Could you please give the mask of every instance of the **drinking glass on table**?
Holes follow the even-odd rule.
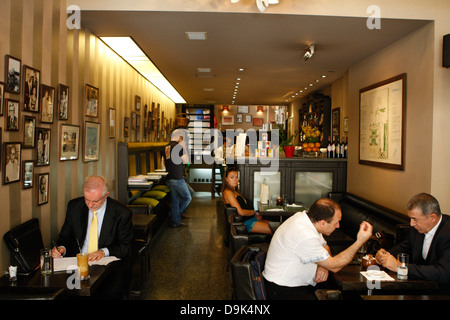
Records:
[[[77,257],[78,270],[79,276],[81,280],[86,280],[90,278],[89,271],[88,258],[88,254],[86,253],[78,253],[76,257]]]
[[[401,265],[398,266],[397,271],[397,279],[401,280],[405,280],[408,279],[408,269],[409,259],[409,255],[405,253],[399,253],[397,256],[397,258]]]

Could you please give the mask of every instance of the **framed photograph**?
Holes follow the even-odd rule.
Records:
[[[39,106],[40,112],[40,121],[43,123],[53,123],[54,104],[55,98],[55,89],[52,87],[45,85],[41,85],[40,100]]]
[[[237,112],[243,114],[247,114],[249,109],[249,107],[247,106],[238,106],[238,108]]]
[[[5,71],[6,91],[11,93],[20,94],[21,74],[21,60],[6,54],[5,59]]]
[[[61,124],[60,147],[60,161],[73,160],[77,160],[79,157],[79,152],[80,130],[80,126],[77,125]]]
[[[253,118],[253,125],[256,126],[262,126],[263,124],[263,118]]]
[[[242,123],[243,121],[243,115],[241,114],[237,114],[236,117],[236,123]]]
[[[404,170],[404,148],[406,104],[406,73],[385,80],[360,90],[360,115],[359,138],[359,163],[362,164],[398,170]]]
[[[234,117],[233,115],[229,116],[224,116],[226,115],[222,116],[222,125],[234,125]]]
[[[140,113],[141,107],[141,97],[136,95],[135,98],[135,109],[137,113]]]
[[[6,106],[5,123],[5,130],[8,131],[19,131],[19,101],[6,98],[8,99],[5,99]]]
[[[34,162],[30,160],[25,160],[23,161],[22,162],[22,169],[23,181],[22,188],[25,189],[31,188],[33,187],[34,167]]]
[[[0,105],[0,116],[2,116],[4,112],[4,104],[5,94],[4,96],[5,88],[5,84],[2,82],[0,82],[0,100],[1,98]]]
[[[40,71],[24,64],[23,69],[23,110],[31,112],[39,112],[40,78]]]
[[[43,204],[48,203],[49,185],[49,173],[43,173],[37,175],[37,196],[38,206]]]
[[[340,136],[340,108],[334,108],[332,111],[332,141],[338,140],[339,142]]]
[[[140,128],[141,118],[140,114],[136,114],[136,129],[139,130]]]
[[[50,164],[50,145],[51,147],[50,140],[51,136],[50,133],[51,133],[50,129],[37,127],[39,128],[36,128],[36,150],[35,165],[38,166],[46,166]]]
[[[245,122],[247,123],[251,123],[252,121],[252,116],[250,115],[245,115]]]
[[[131,119],[131,129],[134,129],[132,130],[136,129],[136,125],[137,121],[136,112],[132,112]]]
[[[4,146],[3,151],[3,184],[6,184],[14,182],[20,181],[20,176],[21,170],[20,166],[21,162],[21,142],[6,142],[2,145]]]
[[[115,138],[116,128],[116,109],[112,108],[109,108],[109,117],[108,115],[109,121],[109,138]]]
[[[34,148],[35,146],[35,138],[36,122],[36,118],[31,116],[24,115],[24,123],[23,127],[24,133],[23,148]]]
[[[85,87],[85,115],[91,117],[98,117],[99,99],[99,89],[88,84],[86,84]]]
[[[129,117],[124,117],[124,137],[129,137],[129,124],[130,120]]]
[[[95,122],[85,121],[84,136],[84,161],[86,162],[95,161],[99,160],[99,154],[100,132],[100,123]]]
[[[58,85],[57,93],[57,97],[58,119],[61,120],[68,120],[69,108],[69,87],[65,85],[61,84]]]

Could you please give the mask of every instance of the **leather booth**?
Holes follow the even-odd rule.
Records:
[[[247,245],[247,246],[256,244],[261,243],[269,243],[272,237],[271,235],[255,233],[248,233],[246,228],[244,224],[230,224],[230,248],[231,256],[233,256],[242,246]]]

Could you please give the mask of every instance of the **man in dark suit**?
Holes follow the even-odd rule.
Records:
[[[108,197],[109,194],[106,181],[103,177],[91,176],[86,178],[83,188],[83,196],[69,201],[67,208],[66,217],[59,236],[57,248],[53,249],[53,258],[64,256],[75,256],[79,251],[88,253],[90,261],[99,260],[106,256],[114,256],[121,259],[118,266],[107,280],[109,288],[104,291],[118,297],[124,292],[129,284],[131,273],[132,252],[131,245],[134,238],[132,228],[131,211],[122,204]]]
[[[397,267],[401,264],[396,258],[398,253],[407,253],[410,257],[408,269],[408,277],[412,279],[417,279],[432,280],[438,282],[441,290],[450,291],[450,220],[449,216],[441,214],[440,207],[438,201],[432,196],[423,192],[413,197],[408,203],[406,209],[411,220],[410,222],[411,228],[409,237],[389,250],[388,252],[381,248],[377,253],[376,258],[382,265],[392,271],[397,272]]]

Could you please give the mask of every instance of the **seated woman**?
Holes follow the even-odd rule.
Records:
[[[244,223],[248,232],[255,233],[272,234],[268,220],[262,220],[262,218],[253,208],[252,203],[239,193],[238,184],[239,184],[238,169],[230,167],[226,169],[225,177],[222,189],[222,195],[224,203],[227,207],[232,207],[236,208],[239,215],[244,217]]]

